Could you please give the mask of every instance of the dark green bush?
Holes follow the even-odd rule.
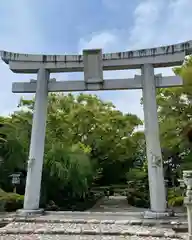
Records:
[[[56,205],[54,201],[49,201],[49,202],[46,206],[46,210],[49,211],[59,211],[60,210],[58,206]]]
[[[184,197],[182,196],[176,196],[168,200],[168,205],[171,207],[178,207],[183,206]]]
[[[0,188],[0,196],[5,195],[7,193],[5,191]]]
[[[183,194],[183,190],[182,190],[179,188],[172,188],[168,190],[168,205],[171,207],[178,207],[183,206],[184,197]]]
[[[52,200],[47,202],[48,203],[44,206],[46,210],[51,211],[59,211],[57,210],[64,211],[84,211],[89,209],[94,206],[99,199],[104,196],[103,192],[94,192],[90,191],[86,196],[79,198],[81,197],[73,196],[66,196],[65,194],[61,194],[59,199],[58,197]]]
[[[144,193],[138,193],[136,189],[134,192],[128,192],[127,194],[127,198],[128,204],[129,204],[136,207],[148,208],[150,204],[149,197]]]
[[[142,167],[130,169],[130,170],[127,174],[127,181],[128,185],[127,196],[128,204],[129,204],[136,207],[148,208],[150,206],[149,193],[148,178],[148,174],[147,169],[145,163]]]
[[[0,207],[2,212],[3,210],[8,212],[17,211],[15,210],[19,209],[23,207],[24,196],[14,193],[4,193],[4,194],[0,196]]]
[[[139,181],[135,181],[130,183],[129,186],[127,193],[127,198],[128,204],[129,204],[136,207],[148,208],[150,205],[149,192],[148,185],[146,183],[148,182],[143,182],[143,183]]]

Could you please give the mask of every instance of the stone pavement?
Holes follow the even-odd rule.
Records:
[[[5,236],[7,235],[1,236],[0,235],[0,240],[179,240],[176,238],[167,238],[151,237],[147,237],[129,236],[100,236],[80,235],[77,236],[73,235],[64,235],[66,236],[58,235],[39,235],[33,234],[35,235],[29,235],[25,236],[21,235],[16,235],[18,236],[13,235]],[[187,239],[186,236],[185,239]]]
[[[118,198],[109,198],[109,202],[104,199],[99,204],[89,211],[83,212],[47,212],[46,214],[39,216],[31,216],[21,217],[14,214],[7,216],[2,216],[2,222],[9,223],[4,227],[0,228],[0,240],[10,240],[14,239],[27,240],[43,239],[50,240],[54,239],[55,240],[97,240],[101,239],[110,240],[124,240],[122,239],[139,240],[143,239],[150,240],[155,240],[159,239],[163,240],[176,239],[187,239],[187,223],[186,218],[182,214],[175,217],[163,219],[143,219],[143,211],[131,207],[125,204],[125,201],[121,197],[121,206],[120,208]],[[180,229],[184,229],[185,233],[181,233]],[[122,208],[122,201],[124,205]],[[106,208],[108,212],[104,211]]]
[[[15,239],[46,239],[45,236],[46,236],[50,239],[69,239],[146,239],[150,237],[150,239],[186,239],[186,234],[182,234],[176,233],[171,228],[167,228],[156,226],[133,225],[129,224],[129,221],[118,221],[102,221],[90,220],[84,223],[78,223],[78,221],[70,220],[72,221],[67,220],[58,222],[44,221],[38,221],[38,217],[36,220],[30,221],[17,222],[17,221],[9,223],[8,225],[0,229],[0,239],[14,239],[13,236],[15,236]]]
[[[181,222],[179,218],[161,219],[142,219],[139,215],[139,213],[132,213],[134,217],[131,216],[131,211],[128,215],[121,213],[112,213],[82,212],[81,215],[77,212],[64,212],[52,213],[50,212],[45,215],[39,216],[30,216],[26,217],[14,216],[2,219],[5,222],[9,222],[9,224],[2,228],[0,228],[0,240],[6,240],[19,239],[23,240],[36,239],[53,239],[57,240],[68,239],[81,239],[87,240],[108,239],[114,240],[131,239],[139,240],[144,239],[148,240],[163,239],[161,240],[170,239],[186,239],[186,233],[177,233],[174,228],[178,228],[182,226],[187,226],[187,222]]]
[[[134,212],[140,212],[145,209],[133,207],[129,205],[128,204],[127,200],[125,196],[112,196],[108,197],[104,197],[98,201],[95,205],[96,206],[93,206],[91,210],[88,211],[95,212],[129,212],[131,211],[132,213],[134,208]]]

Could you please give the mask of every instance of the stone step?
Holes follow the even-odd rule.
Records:
[[[176,233],[171,229],[155,227],[132,225],[109,223],[111,224],[103,223],[98,224],[92,223],[72,223],[66,222],[68,223],[56,223],[44,222],[40,223],[34,222],[13,222],[0,229],[0,236],[7,235],[35,235],[33,234],[40,235],[78,235],[85,236],[83,235],[98,236],[96,235],[105,236],[128,236],[149,237],[183,239],[181,234]]]
[[[156,220],[158,219],[151,220],[145,219],[125,220],[107,220],[89,219],[85,219],[79,218],[81,219],[75,219],[63,218],[63,219],[43,217],[35,218],[37,217],[25,217],[27,218],[21,217],[17,217],[15,218],[5,218],[1,219],[0,223],[7,222],[7,223],[14,222],[24,222],[28,223],[32,222],[39,223],[67,223],[86,224],[108,224],[127,225],[134,225],[153,226],[160,226],[158,225],[165,226],[180,226],[182,225],[187,226],[187,221],[182,221],[162,220]]]
[[[29,215],[25,216],[11,215],[7,217],[3,216],[0,219],[0,240],[11,240],[16,239],[20,240],[29,239],[45,239],[47,240],[52,239],[56,240],[69,239],[95,240],[99,239],[116,240],[130,239],[137,240],[146,239],[155,240],[159,239],[163,240],[174,239],[187,239],[187,230],[188,230],[186,217],[183,215],[177,215],[177,217],[170,217],[163,219],[146,219],[142,217],[141,212],[124,212],[126,213],[118,212],[44,212],[44,215]],[[31,236],[28,239],[27,236]]]
[[[151,227],[155,226],[161,228],[161,227],[165,228],[174,229],[174,231],[181,232],[186,232],[188,229],[188,225],[187,221],[177,221],[169,220],[163,219],[165,220],[161,220],[153,219],[155,220],[141,219],[121,220],[110,220],[88,219],[78,218],[80,219],[61,218],[54,216],[42,216],[38,217],[24,217],[6,218],[2,218],[0,221],[0,227],[2,224],[2,227],[8,224],[13,222],[18,223],[34,223],[39,224],[44,223],[57,224],[68,224],[66,223],[73,224],[91,224],[100,225],[105,224],[110,225],[114,225],[140,226],[144,226]]]
[[[132,236],[127,236],[121,235],[117,236],[105,235],[104,236],[98,235],[46,235],[48,234],[40,235],[36,234],[28,235],[21,235],[17,236],[13,235],[9,234],[11,235],[1,235],[0,238],[2,240],[41,240],[39,239],[44,240],[177,240],[177,238],[162,237],[162,238],[157,237],[153,237],[149,236],[148,237]],[[187,240],[187,236],[186,235],[183,239]]]
[[[122,211],[118,211],[116,210],[112,212],[110,211],[82,211],[84,212],[80,211],[45,211],[44,214],[49,215],[83,215],[83,216],[90,215],[108,215],[112,216],[114,215],[131,216],[144,216],[144,213],[149,210],[147,209],[143,210],[136,208],[129,208],[129,210],[122,209]],[[183,212],[177,212],[176,211],[175,216],[182,217],[186,217],[187,215],[187,213]]]

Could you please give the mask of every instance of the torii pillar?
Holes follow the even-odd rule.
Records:
[[[152,217],[153,214],[158,217],[157,215],[166,215],[167,206],[166,195],[164,180],[163,162],[160,143],[159,130],[158,115],[157,111],[156,94],[156,87],[154,77],[154,67],[150,64],[144,64],[141,69],[142,79],[143,89],[142,87],[143,93],[143,103],[144,113],[145,133],[146,147],[148,166],[148,175],[150,194],[150,211],[146,213],[146,217]]]
[[[25,191],[24,206],[24,210],[29,211],[42,211],[39,208],[40,197],[41,185],[42,173],[44,154],[44,147],[46,127],[47,109],[48,93],[49,71],[43,68],[38,69],[37,78],[37,83],[34,108],[32,128],[30,146],[28,165],[28,169],[26,183]]]

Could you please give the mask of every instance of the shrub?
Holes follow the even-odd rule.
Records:
[[[129,182],[129,185],[127,193],[127,198],[128,204],[129,204],[136,207],[148,208],[150,205],[149,195],[149,191],[147,183],[145,182],[142,183],[141,181],[131,181],[133,182]]]
[[[0,212],[6,211],[5,210],[5,201],[1,200],[0,201]],[[6,192],[0,188],[0,198],[4,196],[5,196]]]
[[[24,196],[14,193],[6,193],[0,196],[0,207],[2,212],[3,210],[8,212],[17,211],[15,210],[19,209],[23,207]]]
[[[0,196],[2,196],[6,194],[6,192],[0,188]]]
[[[126,174],[128,186],[127,196],[128,204],[129,204],[136,207],[148,208],[150,205],[149,194],[148,177],[148,173],[145,164],[141,167],[130,169],[131,170]]]
[[[184,201],[183,191],[179,188],[171,188],[170,190],[169,188],[168,195],[168,205],[171,207],[178,207],[183,206],[183,199]]]
[[[176,196],[168,200],[168,205],[172,207],[178,207],[183,206],[184,197],[182,196]]]
[[[5,202],[4,201],[0,201],[0,212],[4,212],[5,210]]]
[[[128,203],[129,204],[136,207],[148,208],[150,204],[149,199],[149,198],[148,194],[147,194],[143,192],[139,192],[136,190],[132,191],[128,191],[127,195],[127,199]]]
[[[55,202],[51,200],[52,201],[48,201],[50,202],[46,205],[46,210],[49,211],[59,211],[59,207],[55,204]]]

